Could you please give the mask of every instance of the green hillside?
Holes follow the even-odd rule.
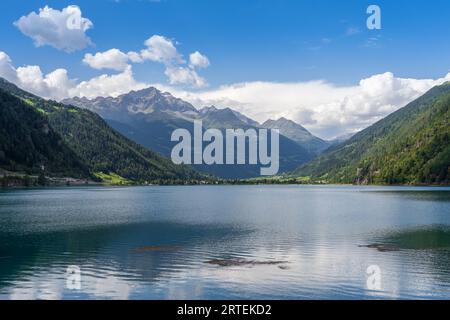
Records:
[[[389,184],[449,184],[450,180],[450,82],[434,88],[418,99],[357,134],[344,143],[330,149],[313,161],[294,171],[294,176],[306,177],[314,181],[320,181],[332,183]]]
[[[110,181],[164,183],[176,183],[187,182],[206,178],[189,167],[176,165],[167,159],[131,141],[112,129],[100,116],[88,110],[65,105],[52,101],[48,101],[33,95],[18,88],[5,80],[0,80],[0,88],[8,90],[11,94],[3,93],[11,100],[15,101],[24,107],[26,106],[29,113],[37,116],[48,123],[48,127],[55,131],[60,140],[59,144],[71,155],[66,158],[68,168],[76,159],[87,167],[91,175],[100,178],[111,177],[103,180]],[[28,160],[24,168],[34,166],[40,163],[33,158]],[[15,152],[24,155],[31,153],[27,147]],[[16,132],[13,127],[9,135],[15,138]],[[17,121],[23,120],[26,115],[19,115]],[[16,108],[9,102],[5,102],[11,109]],[[53,156],[52,150],[49,150],[49,154]],[[28,127],[28,123],[24,123],[24,127]]]
[[[61,137],[50,125],[48,119],[29,103],[22,100],[0,89],[0,168],[10,171],[36,175],[50,173],[54,176],[67,176],[79,178],[83,178],[90,177],[89,171],[75,152],[66,145]]]

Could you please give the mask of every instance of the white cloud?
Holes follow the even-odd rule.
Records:
[[[17,68],[17,77],[19,85],[29,91],[44,97],[50,97],[59,100],[67,96],[67,93],[70,88],[74,86],[73,82],[68,78],[66,69],[58,69],[44,76],[39,66],[27,66]]]
[[[207,83],[205,79],[199,76],[195,68],[204,68],[208,67],[210,63],[208,58],[197,51],[190,55],[190,61],[189,66],[178,51],[173,41],[160,35],[154,35],[145,41],[146,48],[141,50],[139,53],[132,51],[125,53],[115,48],[109,50],[104,52],[99,52],[95,54],[86,54],[83,60],[84,63],[95,69],[110,69],[118,71],[123,71],[132,63],[142,63],[145,61],[151,61],[164,64],[165,68],[165,74],[168,78],[170,85],[187,85],[196,88],[206,87]]]
[[[205,68],[209,65],[209,61],[207,57],[200,54],[198,51],[190,55],[190,65],[186,67],[186,62],[177,50],[173,41],[162,36],[158,35],[154,35],[145,41],[146,49],[141,50],[140,54],[141,60],[149,60],[162,63],[164,64],[166,68],[165,73],[169,80],[169,84],[176,85],[183,84],[198,88],[204,87],[207,85],[206,80],[198,75],[194,68],[198,66]]]
[[[39,13],[32,12],[13,23],[23,34],[33,39],[34,43],[37,47],[48,45],[52,46],[60,50],[71,52],[82,49],[92,44],[90,38],[86,36],[86,31],[94,26],[89,19],[83,18],[80,8],[74,5],[70,5],[60,11],[51,8],[47,6],[43,8],[39,9]]]
[[[139,82],[134,79],[131,66],[128,66],[123,73],[112,75],[102,75],[80,83],[69,91],[68,96],[84,96],[90,98],[94,98],[100,96],[117,96],[121,94],[128,93],[129,91],[142,89],[148,86],[148,85]]]
[[[0,76],[11,82],[16,83],[17,81],[17,74],[15,69],[12,64],[12,62],[9,56],[4,52],[0,52]]]
[[[67,70],[63,69],[57,69],[45,75],[44,75],[39,66],[28,66],[20,67],[16,69],[13,65],[9,56],[5,52],[0,52],[0,76],[14,83],[25,90],[45,98],[57,100],[61,100],[68,97],[79,96],[85,96],[89,98],[94,98],[98,96],[115,96],[126,93],[132,90],[138,90],[148,86],[147,84],[141,83],[134,79],[131,66],[127,66],[123,72],[113,75],[100,75],[89,80],[76,83],[76,81],[69,79]]]
[[[129,60],[134,63],[142,63],[143,61],[143,60],[139,53],[131,51],[127,53]]]
[[[189,84],[195,87],[200,88],[206,86],[206,80],[199,76],[195,70],[191,68],[178,66],[174,67],[170,66],[166,68],[165,73],[169,79],[169,83],[173,85],[182,84]]]
[[[145,41],[144,43],[148,48],[141,50],[141,57],[145,60],[149,60],[163,63],[166,65],[182,64],[184,61],[182,57],[178,52],[174,44],[171,40],[159,35],[154,35]]]
[[[171,92],[176,96],[186,100],[198,107],[209,105],[214,105],[218,107],[231,107],[258,121],[262,122],[270,118],[275,119],[283,116],[298,122],[314,133],[325,138],[331,138],[343,134],[358,131],[370,125],[422,95],[434,86],[450,80],[450,73],[442,79],[413,79],[397,78],[390,71],[361,80],[358,85],[341,87],[324,81],[317,81],[293,83],[251,82],[223,86],[217,89],[194,92],[178,90],[159,85],[160,89]]]
[[[191,54],[190,55],[190,66],[193,67],[206,68],[210,65],[210,61],[209,60],[206,56],[201,54],[201,53],[197,51]]]
[[[188,101],[199,107],[213,104],[218,107],[231,107],[261,122],[270,118],[275,119],[283,116],[298,122],[319,136],[329,138],[362,129],[368,126],[417,98],[431,88],[446,81],[450,81],[450,73],[439,79],[412,79],[395,77],[390,71],[363,79],[355,86],[339,86],[323,81],[316,81],[292,83],[250,82],[223,86],[215,89],[196,91],[183,90],[175,87],[159,84],[152,84],[161,90],[170,92],[175,96]],[[45,75],[38,66],[26,66],[15,69],[7,53],[0,52],[0,76],[15,83],[24,89],[44,97],[58,100],[74,96],[85,96],[92,98],[99,96],[115,96],[150,86],[150,84],[139,82],[134,78],[131,66],[127,66],[123,72],[113,75],[102,75],[79,83],[69,78],[66,69],[58,69]],[[193,82],[199,86],[203,85],[193,69],[185,66],[167,67],[166,72],[170,82],[174,84],[186,82]]]
[[[98,70],[103,69],[110,69],[118,71],[124,71],[128,66],[128,61],[130,57],[126,54],[117,49],[114,48],[104,52],[99,52],[94,55],[89,53],[84,56],[83,62],[93,68]]]

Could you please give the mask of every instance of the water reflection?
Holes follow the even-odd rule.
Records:
[[[450,202],[450,193],[446,188],[442,187],[426,188],[422,189],[417,187],[418,190],[411,190],[410,187],[403,187],[403,189],[397,190],[371,190],[368,192],[376,192],[383,193],[387,195],[391,195],[395,197],[404,197],[412,200],[427,201],[435,202],[437,201]]]
[[[0,193],[0,299],[86,299],[91,298],[138,299],[228,299],[251,298],[265,299],[406,298],[450,298],[450,221],[447,201],[425,199],[415,191],[379,192],[378,188],[324,187],[198,187],[82,189],[38,190]],[[380,291],[367,290],[367,270],[368,265],[377,265],[381,268],[382,286]],[[81,267],[81,290],[69,290],[66,285],[66,270],[71,264]],[[402,250],[385,252],[362,246],[373,243],[396,245]],[[247,263],[207,263],[212,261],[239,261]]]
[[[430,226],[416,227],[416,228],[399,231],[389,232],[384,238],[384,242],[394,245],[401,249],[423,250],[440,249],[450,249],[450,226],[442,225],[434,225]]]

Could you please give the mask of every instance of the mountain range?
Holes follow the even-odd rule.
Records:
[[[232,179],[254,177],[259,174],[259,167],[250,165],[214,166],[199,165],[195,167],[175,165],[166,157],[175,143],[169,142],[172,131],[177,128],[185,128],[192,131],[194,120],[202,120],[205,128],[218,128],[222,130],[229,128],[279,128],[281,133],[280,140],[280,167],[284,177],[304,182],[363,184],[450,184],[450,83],[435,87],[421,97],[360,132],[336,141],[326,141],[313,135],[300,125],[288,119],[269,120],[261,124],[230,108],[205,107],[198,110],[189,103],[153,88],[130,92],[121,96],[91,99],[81,98],[68,99],[60,103],[38,97],[19,88],[5,80],[0,79],[0,171],[19,172],[28,175],[40,175],[128,183],[197,183],[203,181],[217,181],[212,177],[199,171],[208,172],[218,176]]]
[[[64,99],[62,103],[88,109],[101,115],[109,125],[130,139],[165,156],[169,156],[173,147],[176,143],[171,141],[171,133],[178,128],[184,128],[192,132],[194,120],[202,120],[204,128],[228,129],[271,128],[280,128],[280,172],[288,172],[309,161],[328,147],[330,143],[314,136],[301,126],[291,121],[282,118],[276,121],[268,121],[261,125],[256,121],[230,108],[217,108],[211,105],[198,110],[190,103],[174,97],[169,93],[160,91],[155,88],[152,87],[137,91],[133,91],[117,97],[99,97],[94,99],[80,98]],[[197,169],[225,178],[233,179],[254,177],[260,174],[260,167],[256,165],[197,165]]]

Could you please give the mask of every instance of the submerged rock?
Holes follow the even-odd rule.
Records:
[[[179,249],[178,247],[174,246],[156,245],[152,245],[150,246],[144,246],[135,248],[131,251],[138,253],[150,252],[161,251],[166,251],[164,252],[170,251],[174,251]]]
[[[282,270],[289,270],[290,269],[289,266],[283,265],[279,265],[278,268]]]
[[[386,244],[372,243],[374,244],[365,245],[361,245],[358,247],[364,247],[376,249],[381,252],[386,252],[399,251],[400,249],[399,247],[394,245]]]
[[[255,260],[239,259],[215,259],[204,262],[206,263],[223,267],[242,266],[247,266],[266,265],[279,265],[287,263],[287,261],[259,261]]]

